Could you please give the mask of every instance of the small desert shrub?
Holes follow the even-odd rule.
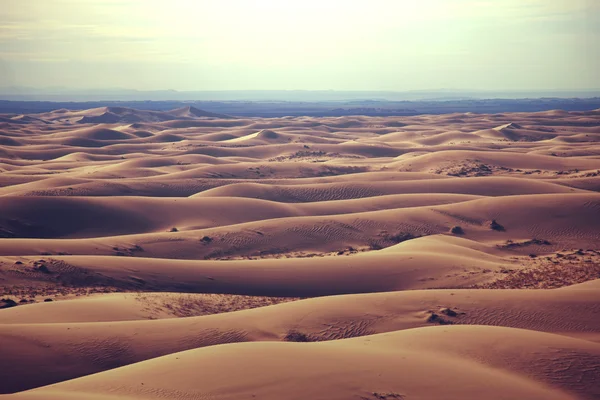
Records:
[[[492,230],[501,231],[505,231],[505,228],[495,220],[492,220],[491,224],[490,222],[490,227]]]
[[[400,243],[409,240],[414,239],[420,237],[414,235],[410,233],[400,233],[391,236],[390,235],[388,239],[395,243]]]
[[[458,316],[458,313],[455,311],[449,308],[442,308],[439,312],[442,314],[446,315],[450,317],[454,317]]]
[[[431,313],[429,317],[427,318],[426,322],[431,323],[433,323],[441,325],[450,325],[454,324],[454,322],[446,319],[435,313]]]
[[[51,272],[46,265],[40,265],[37,269],[38,271],[46,274],[50,274]]]
[[[371,242],[369,245],[369,248],[372,250],[381,250],[383,247],[379,244],[375,242]]]
[[[3,298],[5,299],[0,299],[0,309],[4,308],[8,308],[12,307],[17,306],[17,303],[13,300],[9,298]]]
[[[294,342],[314,342],[315,340],[313,339],[308,335],[302,332],[292,330],[287,333],[287,334],[284,338],[285,341]]]
[[[453,226],[450,231],[453,234],[458,234],[460,235],[464,234],[464,230],[459,226]]]

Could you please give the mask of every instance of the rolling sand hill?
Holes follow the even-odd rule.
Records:
[[[88,110],[60,110],[41,114],[0,116],[0,399],[353,399],[358,400],[443,399],[600,399],[600,111],[386,117],[331,117],[237,118],[187,107],[166,112],[104,107]]]

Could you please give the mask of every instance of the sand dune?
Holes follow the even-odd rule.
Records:
[[[192,106],[188,106],[168,111],[168,114],[172,115],[176,117],[199,118],[233,118],[227,115],[208,112],[197,108]]]
[[[195,230],[285,217],[300,216],[349,214],[372,211],[455,203],[477,199],[478,196],[439,193],[430,195],[426,198],[420,195],[406,194],[323,202],[290,204],[242,197],[228,198],[226,202],[214,197],[175,198],[127,197],[53,197],[49,198],[5,196],[0,198],[0,206],[11,218],[6,220],[0,219],[0,225],[6,237],[30,238],[49,238],[54,237],[75,238],[124,235],[134,233],[163,232],[177,226],[178,230]],[[63,216],[67,211],[71,218],[65,222]]]
[[[275,185],[266,185],[258,183],[243,183],[224,186],[198,193],[197,196],[208,197],[222,196],[233,197],[247,197],[288,202],[301,202],[339,200],[403,193],[457,193],[475,195],[491,196],[524,194],[563,193],[570,193],[578,191],[545,182],[516,180],[516,178],[492,178],[473,179],[422,181],[369,183],[365,182],[356,182],[352,184],[333,184],[284,187]]]
[[[88,300],[70,300],[58,303],[14,308],[7,310],[7,325],[0,325],[0,334],[6,343],[23,343],[5,352],[7,365],[25,349],[32,355],[28,361],[45,372],[34,377],[36,369],[25,364],[18,374],[24,378],[20,385],[35,380],[39,385],[108,369],[105,353],[115,355],[123,347],[129,350],[110,361],[122,365],[178,351],[233,342],[284,340],[327,341],[423,327],[443,325],[444,329],[458,325],[482,325],[501,326],[557,333],[576,337],[599,331],[598,322],[593,317],[598,311],[599,290],[593,289],[539,291],[523,290],[500,291],[494,290],[434,290],[339,296],[310,299],[244,311],[191,318],[111,323],[53,323],[46,315],[50,313],[56,314],[57,322],[73,313],[75,319],[110,321],[116,320],[128,312],[132,319],[159,317],[169,311],[166,305],[171,304],[176,310],[177,296],[164,294],[149,298],[145,295],[109,295]],[[70,366],[60,371],[54,371],[53,357],[69,357]],[[440,348],[462,352],[459,347],[469,345],[450,340],[439,344]],[[184,304],[193,302],[191,298],[179,295],[179,300]],[[39,347],[37,343],[53,343],[50,348]],[[116,302],[123,304],[118,310],[109,306]],[[21,333],[18,339],[10,336],[16,329]],[[294,339],[289,332],[301,334],[300,339]],[[79,354],[70,354],[73,347],[80,349]],[[598,365],[591,364],[592,371],[597,371]],[[84,314],[84,307],[89,308],[91,314]],[[465,326],[465,332],[477,327]],[[12,388],[18,382],[7,382]],[[456,315],[442,311],[451,309]],[[512,347],[512,343],[508,341],[505,346]]]
[[[166,112],[156,111],[140,110],[124,107],[101,107],[87,110],[70,110],[62,109],[47,113],[41,114],[34,120],[44,122],[51,122],[89,124],[106,123],[149,123],[183,119],[208,118],[227,118],[228,116],[208,112],[192,107],[184,107]],[[20,121],[25,117],[33,118],[30,116],[21,116]]]
[[[109,236],[86,239],[49,239],[41,241],[36,239],[11,238],[0,241],[0,255],[11,256],[25,255],[34,256],[69,254],[82,255],[124,255],[148,257],[187,259],[254,258],[322,253],[373,250],[388,247],[409,239],[438,234],[463,237],[468,240],[503,245],[508,241],[547,240],[549,244],[541,247],[542,252],[558,251],[564,249],[594,249],[600,237],[596,226],[600,223],[598,209],[600,195],[593,193],[560,195],[505,196],[479,199],[443,205],[388,209],[332,215],[297,216],[287,217],[286,213],[295,212],[288,205],[251,200],[231,204],[257,205],[255,221],[227,225],[233,218],[247,219],[245,208],[220,218],[225,225],[219,225],[216,217],[194,220],[212,227],[201,228],[187,225],[190,229],[173,232],[152,230],[152,217],[145,219],[135,229],[151,228],[149,232],[123,236]],[[20,229],[25,232],[29,227],[24,221],[20,225],[8,223],[4,236],[11,237],[11,231]],[[536,251],[537,245],[513,248],[523,252]],[[212,200],[215,210],[222,209],[217,198],[207,198]],[[503,229],[492,229],[491,224],[494,219]],[[123,210],[108,211],[117,219]],[[453,234],[449,231],[456,226],[461,228],[461,233]],[[158,218],[154,225],[159,227],[164,219]],[[132,212],[128,221],[135,221],[136,214]],[[358,211],[353,207],[348,207],[347,212]],[[177,218],[177,213],[173,212],[171,222]],[[129,205],[146,203],[138,200]],[[101,236],[88,234],[82,232],[82,236]],[[307,211],[314,207],[309,202]],[[71,229],[83,229],[74,225]],[[132,247],[141,249],[132,252]],[[56,235],[53,231],[46,236]],[[431,240],[426,237],[417,240]]]
[[[470,250],[463,250],[463,246],[433,241],[426,252],[419,248],[414,250],[408,249],[400,254],[387,251],[372,251],[344,256],[308,257],[291,258],[285,260],[271,259],[217,261],[172,260],[138,257],[80,256],[46,256],[43,263],[50,272],[41,274],[32,268],[39,257],[6,258],[5,264],[13,264],[18,260],[24,264],[10,267],[3,275],[5,282],[18,282],[29,275],[38,282],[44,282],[69,285],[76,284],[78,279],[84,279],[89,286],[100,286],[104,285],[131,290],[160,290],[193,292],[302,297],[346,293],[357,293],[396,290],[444,287],[466,287],[491,280],[506,269],[519,269],[520,265],[506,257],[496,256]],[[109,251],[123,255],[145,253],[134,246],[117,246]],[[446,255],[454,250],[460,254]]]
[[[588,359],[598,357],[599,347],[586,342],[561,337],[500,328],[453,328],[429,328],[361,339],[319,344],[275,343],[229,345],[178,353],[120,369],[14,396],[18,398],[68,398],[93,394],[99,399],[125,395],[129,398],[154,398],[157,391],[168,397],[201,397],[207,394],[232,399],[252,396],[269,399],[306,397],[316,399],[345,399],[357,396],[365,398],[401,398],[407,396],[418,398],[436,398],[442,391],[447,399],[484,398],[572,399],[579,395],[591,398],[599,393],[590,381],[577,382],[578,377],[567,381],[560,380],[560,371],[546,371],[544,360],[553,360],[565,364],[573,364],[574,352]],[[469,354],[461,353],[451,346],[428,347],[429,343],[439,338],[451,343],[471,343]],[[580,378],[593,376],[585,364],[576,364],[572,373]],[[519,353],[518,348],[529,348],[529,353]],[[501,345],[507,338],[511,346]],[[231,375],[238,377],[232,385]],[[329,379],[317,379],[325,374]],[[471,338],[480,339],[473,344]]]
[[[115,107],[0,116],[0,358],[2,399],[81,399],[219,398],[396,400],[417,398],[472,399],[595,399],[600,397],[600,259],[600,156],[598,111],[525,113],[424,115],[407,117],[237,118],[188,107],[167,111],[149,111]]]
[[[442,151],[409,158],[394,165],[402,169],[409,169],[413,171],[432,172],[447,163],[448,164],[470,161],[483,164],[489,168],[499,166],[510,169],[537,169],[549,171],[580,170],[593,170],[598,168],[597,160],[579,159],[574,159],[528,154],[523,154],[519,152],[495,152],[491,151],[487,152],[461,151]]]

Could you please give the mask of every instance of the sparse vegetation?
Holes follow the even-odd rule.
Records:
[[[531,258],[531,264],[527,268],[521,269],[507,269],[499,271],[505,275],[491,282],[474,286],[476,288],[503,289],[549,289],[563,287],[596,279],[600,279],[600,253],[593,250],[587,250],[578,255],[578,251],[574,251],[570,254],[566,255],[561,253],[556,253],[552,256],[539,256]]]
[[[405,399],[405,396],[397,393],[392,392],[386,393],[373,392],[371,398],[367,398],[363,397],[362,398],[361,400],[369,400],[373,399],[378,400],[401,400]]]
[[[293,330],[292,330],[288,332],[284,338],[285,341],[294,342],[312,342],[317,341],[305,333]]]
[[[551,244],[549,241],[541,239],[535,239],[535,238],[530,240],[519,242],[515,242],[511,240],[507,240],[505,244],[503,245],[497,245],[497,247],[509,249],[518,248],[534,245],[545,246],[550,246]]]
[[[455,311],[449,308],[441,308],[439,312],[447,316],[454,317],[458,316],[458,313]]]
[[[0,299],[0,309],[9,308],[17,306],[17,303],[13,300],[9,298],[2,298],[4,299]]]
[[[300,298],[284,297],[249,296],[241,295],[219,294],[167,294],[139,293],[135,296],[137,300],[146,304],[148,308],[154,311],[159,310],[166,310],[174,316],[181,317],[186,317],[224,313],[274,305],[287,302],[299,300]],[[214,281],[215,278],[207,276],[206,279]]]
[[[420,237],[421,236],[416,236],[410,233],[407,233],[401,232],[386,238],[393,242],[397,244],[402,242]]]
[[[37,268],[37,271],[47,274],[50,274],[51,272],[48,267],[44,264],[43,265],[39,265]]]
[[[445,318],[438,314],[434,312],[430,312],[430,315],[427,317],[426,322],[441,325],[449,325],[454,324],[454,322],[446,318]]]
[[[491,221],[490,226],[491,229],[497,231],[505,231],[505,228],[494,219],[494,220]]]
[[[461,235],[464,234],[464,231],[462,227],[458,226],[453,226],[450,231],[453,234]]]
[[[369,246],[370,250],[381,250],[383,247],[379,244],[375,242],[371,242]]]

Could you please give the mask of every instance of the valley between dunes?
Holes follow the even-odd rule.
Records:
[[[143,111],[116,106],[76,111],[63,109],[41,114],[0,114],[0,400],[49,399],[141,400],[150,399],[320,399],[324,400],[503,399],[600,399],[600,111],[429,115],[402,117],[327,117],[239,118],[186,107],[170,111]]]

